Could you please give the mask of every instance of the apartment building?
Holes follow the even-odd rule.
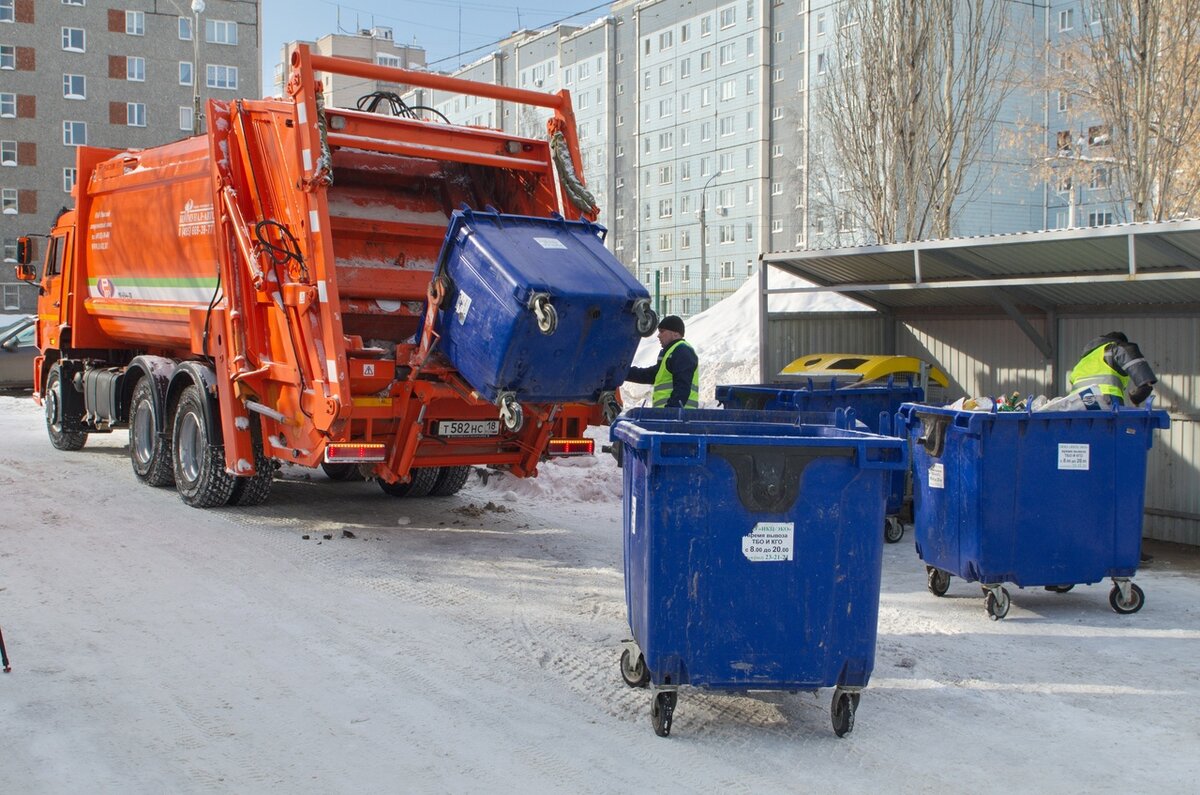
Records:
[[[408,45],[395,42],[392,27],[377,26],[363,29],[353,34],[329,34],[319,38],[314,42],[305,42],[314,54],[346,58],[392,67],[422,70],[426,68],[426,54],[424,49],[414,44]],[[357,108],[360,99],[375,94],[403,94],[409,87],[392,82],[368,80],[357,77],[319,72],[325,93],[325,103],[331,107]],[[284,44],[280,52],[280,61],[274,72],[274,94],[283,97],[290,70],[291,56],[300,42],[293,41]]]
[[[3,203],[0,230],[5,266],[0,271],[0,312],[32,312],[36,306],[36,287],[16,282],[11,265],[15,260],[18,235],[47,232],[61,208],[73,206],[71,191],[75,184],[75,147],[82,144],[114,148],[147,147],[177,140],[204,127],[196,112],[207,100],[260,96],[260,2],[251,0],[0,0],[0,193]]]

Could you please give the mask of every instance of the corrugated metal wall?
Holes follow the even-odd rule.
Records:
[[[1172,428],[1157,432],[1149,458],[1146,498],[1145,536],[1200,546],[1200,320],[1190,316],[1159,315],[1059,317],[1055,336],[1047,332],[1046,320],[1028,319],[1044,338],[1058,338],[1058,385],[1052,384],[1053,366],[1010,318],[1003,316],[928,317],[891,320],[877,314],[797,314],[769,316],[762,358],[765,372],[773,374],[801,355],[819,352],[892,353],[916,356],[940,365],[950,378],[949,401],[965,395],[999,395],[1011,392],[1052,395],[1065,393],[1066,377],[1089,340],[1105,331],[1120,330],[1139,345],[1159,376],[1155,404],[1171,413]]]

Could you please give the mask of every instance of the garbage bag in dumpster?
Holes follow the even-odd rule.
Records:
[[[646,288],[603,246],[604,227],[588,222],[464,210],[454,212],[439,258],[438,271],[448,282],[438,317],[441,350],[474,389],[486,399],[502,404],[506,398],[534,402],[599,401],[604,393],[611,393],[624,380],[641,336],[653,334],[657,323]]]
[[[857,416],[872,433],[903,436],[905,432],[898,430],[893,434],[894,416],[899,407],[906,402],[918,403],[924,400],[925,392],[910,376],[889,376],[882,382],[865,383],[834,378],[817,382],[810,378],[791,382],[755,385],[718,385],[715,389],[715,399],[726,408],[819,412],[831,412],[837,409],[853,408]],[[898,543],[903,537],[904,527],[901,517],[905,513],[908,493],[908,472],[906,468],[894,472],[890,481],[883,533],[887,543]]]
[[[1155,429],[1170,427],[1166,412],[1144,408],[1117,408],[1111,411],[1033,412],[977,412],[906,404],[899,410],[907,429],[913,458],[915,534],[917,553],[927,565],[928,589],[937,596],[946,594],[952,574],[984,585],[987,611],[994,620],[1006,616],[1011,601],[1004,582],[1065,592],[1077,584],[1091,584],[1111,576],[1110,606],[1119,613],[1136,613],[1145,601],[1142,590],[1130,581],[1140,561],[1147,456]]]
[[[625,584],[632,639],[622,655],[621,673],[630,686],[653,684],[652,718],[657,734],[668,735],[679,685],[733,690],[835,688],[831,712],[838,736],[851,730],[859,693],[873,670],[883,545],[877,529],[883,517],[887,482],[892,470],[906,466],[906,441],[828,424],[799,424],[792,413],[669,409],[634,409],[620,416],[610,429],[611,438],[623,448]]]

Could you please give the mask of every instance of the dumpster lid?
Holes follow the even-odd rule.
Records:
[[[909,356],[832,353],[817,353],[798,357],[780,371],[780,376],[806,376],[812,378],[846,378],[848,383],[854,381],[865,383],[887,380],[889,376],[909,374],[918,376],[927,371],[929,379],[944,387],[949,385],[948,378],[940,369],[918,358]]]

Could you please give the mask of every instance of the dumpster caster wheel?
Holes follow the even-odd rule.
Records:
[[[556,331],[558,321],[556,308],[550,303],[550,296],[544,293],[540,293],[533,296],[529,303],[529,307],[534,313],[539,331],[545,335],[551,335]]]
[[[633,310],[636,317],[636,330],[641,337],[649,337],[657,330],[658,319],[657,315],[651,307],[649,299],[639,299],[634,305]]]
[[[621,675],[626,685],[632,688],[646,688],[649,682],[649,674],[645,664],[644,656],[639,654],[635,665],[630,665],[631,656],[629,650],[625,648],[622,652],[620,660]]]
[[[514,433],[520,431],[523,426],[524,421],[522,407],[513,394],[506,394],[500,399],[499,414],[500,418],[505,429]]]
[[[670,733],[674,710],[677,702],[677,691],[661,691],[656,693],[651,704],[651,716],[654,729],[656,734],[661,737],[667,737]]]
[[[853,731],[855,711],[859,702],[859,694],[847,692],[836,688],[831,703],[831,718],[834,731],[838,737],[843,737]]]
[[[1117,614],[1132,614],[1137,612],[1144,606],[1144,592],[1139,586],[1133,583],[1129,583],[1129,594],[1127,599],[1123,597],[1119,586],[1114,585],[1110,592],[1109,597],[1110,606]]]
[[[1005,588],[1001,587],[997,589],[989,589],[986,596],[985,603],[988,614],[992,620],[999,620],[1004,618],[1008,613],[1011,602],[1009,593]]]
[[[603,418],[605,423],[611,425],[620,414],[622,409],[621,405],[613,392],[605,392],[600,395],[598,402],[601,408]]]
[[[927,589],[934,595],[938,597],[944,596],[948,590],[951,578],[950,574],[931,566],[927,566]]]
[[[1050,592],[1062,594],[1071,591],[1074,587],[1073,583],[1068,585],[1051,585],[1045,586],[1045,590]]]
[[[892,544],[897,543],[902,539],[904,532],[904,526],[898,517],[892,516],[888,516],[885,521],[884,528],[884,538],[887,543]]]

